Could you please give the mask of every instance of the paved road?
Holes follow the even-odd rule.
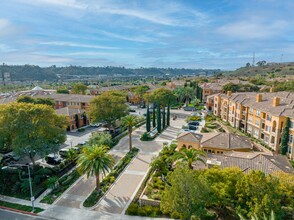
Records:
[[[6,210],[0,209],[0,219],[3,220],[42,220],[47,219],[49,220],[49,218],[34,216],[21,214],[19,213]]]

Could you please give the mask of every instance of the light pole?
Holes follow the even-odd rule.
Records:
[[[22,167],[26,166],[28,170],[29,180],[30,193],[31,197],[32,207],[32,211],[34,214],[34,201],[35,199],[33,195],[32,184],[30,171],[30,167],[29,165],[19,164],[12,164],[14,165],[10,165],[2,167],[2,170],[7,169],[9,167]]]

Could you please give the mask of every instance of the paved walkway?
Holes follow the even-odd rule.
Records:
[[[164,142],[170,142],[175,139],[183,123],[183,120],[177,120],[172,122],[171,126],[169,127],[160,135],[155,140],[146,142],[136,141],[136,147],[140,148],[140,152],[119,178],[104,198],[94,210],[106,214],[120,214],[122,215],[136,193],[149,169],[149,166],[153,158],[157,156],[159,152],[162,148]]]

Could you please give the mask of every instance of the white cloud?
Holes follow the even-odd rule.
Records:
[[[230,37],[236,37],[242,39],[265,39],[269,38],[273,36],[280,35],[282,30],[288,25],[287,22],[283,21],[275,21],[269,24],[264,22],[257,22],[250,20],[246,21],[241,21],[227,24],[218,28],[218,32],[224,35],[226,35]]]
[[[144,36],[139,36],[129,37],[117,34],[116,34],[109,32],[105,31],[101,31],[101,33],[107,36],[115,38],[129,41],[142,42],[142,43],[151,42],[155,40],[156,39],[152,38]]]
[[[77,47],[86,48],[103,49],[109,49],[111,50],[116,49],[120,49],[116,47],[102,46],[98,45],[84,44],[71,42],[59,41],[50,41],[48,42],[41,42],[38,44],[45,45],[61,46],[72,47]]]

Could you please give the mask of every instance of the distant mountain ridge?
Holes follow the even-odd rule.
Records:
[[[294,62],[286,62],[284,63],[267,63],[262,65],[254,66],[248,66],[239,68],[233,71],[230,71],[224,73],[227,74],[231,76],[255,76],[256,74],[265,75],[271,74],[280,75],[294,75]]]
[[[181,75],[206,74],[208,75],[220,73],[220,69],[187,69],[165,68],[137,68],[133,69],[122,67],[84,67],[78,66],[58,67],[54,66],[46,67],[41,67],[34,65],[0,65],[0,73],[5,72],[9,72],[11,75],[11,80],[14,81],[35,81],[33,80],[44,81],[44,80],[53,81],[58,80],[60,77],[81,76],[120,76],[137,75],[148,76],[177,75]]]

